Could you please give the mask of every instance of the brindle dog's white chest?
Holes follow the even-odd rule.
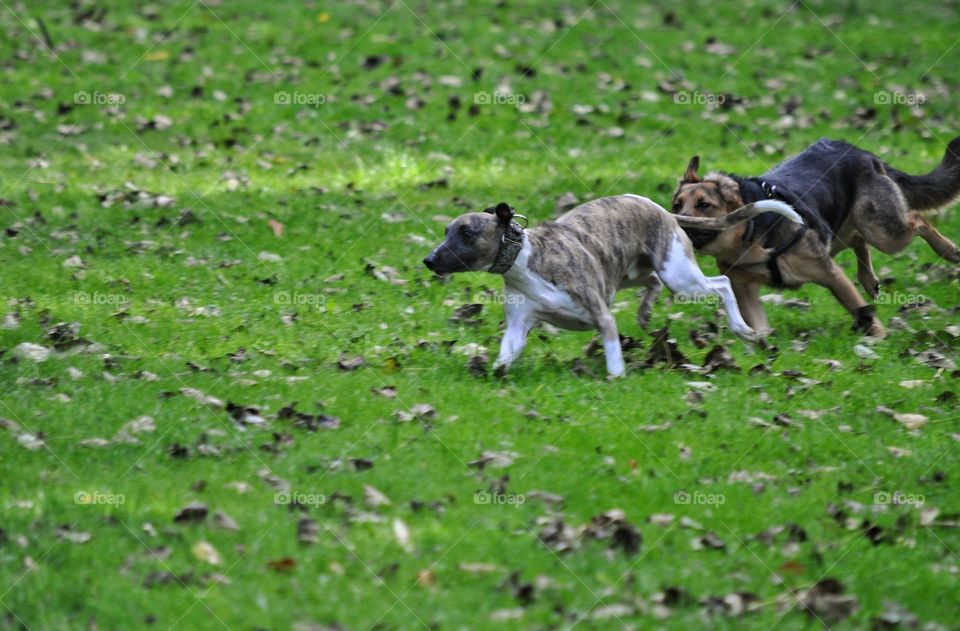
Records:
[[[537,274],[529,266],[531,247],[529,241],[524,236],[524,244],[513,266],[504,274],[506,302],[514,308],[559,327],[574,330],[584,330],[596,327],[595,323],[587,310],[564,291]]]

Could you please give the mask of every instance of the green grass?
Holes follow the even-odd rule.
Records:
[[[892,302],[920,294],[934,308],[900,311],[898,303],[878,305],[883,322],[899,316],[908,325],[872,348],[880,359],[859,360],[849,317],[823,288],[810,286],[786,296],[809,302],[808,310],[768,305],[777,351],[749,350],[723,330],[719,335],[742,369],[707,376],[640,364],[651,339],[634,325],[632,292],[620,294],[619,330],[643,343],[625,379],[606,382],[602,356],[582,357],[591,333],[538,331],[506,380],[470,376],[462,346],[476,343],[496,354],[502,309],[488,302],[474,326],[449,321],[455,309],[503,282],[481,273],[437,281],[419,263],[442,235],[443,219],[505,199],[537,222],[550,218],[559,195],[643,194],[666,206],[688,157],[701,154],[704,167],[754,175],[824,135],[855,142],[908,172],[928,170],[957,131],[958,14],[950,4],[904,12],[901,2],[803,2],[784,15],[785,3],[601,2],[360,3],[159,2],[138,11],[118,0],[0,6],[0,127],[1,217],[0,262],[5,313],[19,314],[19,326],[0,330],[0,415],[45,441],[32,451],[0,427],[0,627],[35,629],[284,629],[307,623],[362,628],[817,628],[819,620],[777,602],[827,576],[838,579],[860,607],[840,628],[866,628],[893,600],[929,623],[956,624],[958,530],[924,526],[914,505],[873,506],[878,491],[919,495],[949,523],[957,512],[957,374],[916,363],[910,353],[932,349],[956,360],[958,273],[919,240],[899,256],[874,255]],[[542,518],[558,516],[575,529],[618,507],[644,537],[636,556],[590,540],[558,554],[538,540]],[[656,308],[653,327],[667,325],[693,364],[706,357],[687,334],[723,321],[711,305],[672,305],[665,295]],[[77,323],[84,342],[41,363],[13,360],[12,349],[23,342],[50,345],[45,333],[58,322]],[[268,424],[241,428],[226,412],[181,395],[181,387],[261,410]],[[754,593],[762,606],[742,617],[709,614],[701,601],[735,592]],[[156,432],[138,434],[139,444],[80,445],[89,438],[112,439],[122,425],[145,414],[155,418]],[[267,473],[327,502],[297,510],[277,503]],[[293,401],[301,412],[339,417],[341,427],[311,432],[276,415]],[[100,195],[129,184],[175,202],[101,205]],[[732,108],[676,103],[664,83],[709,98],[724,94]],[[178,510],[194,500],[208,505],[211,516],[198,525],[173,523]],[[526,499],[520,506],[475,503],[475,493],[503,488]],[[874,102],[878,91],[927,95],[920,109]],[[913,434],[876,407],[929,416],[929,422]],[[533,108],[473,102],[501,85]],[[803,541],[757,539],[766,529],[789,523],[804,529]],[[672,586],[690,595],[658,615],[655,594]],[[80,93],[124,95],[123,105],[73,104]],[[120,494],[123,504],[79,505],[77,492]],[[322,96],[318,106],[275,104],[279,92]],[[960,237],[960,218],[953,209],[934,219],[946,236]],[[316,544],[298,543],[297,522],[305,516],[317,521]],[[675,503],[681,491],[723,496],[720,505]],[[512,455],[504,468],[470,466],[486,451]],[[221,565],[207,564],[191,551],[204,540],[218,550]],[[687,402],[691,381],[713,382],[701,405]],[[405,422],[398,413],[429,403],[436,416]],[[694,549],[691,543],[711,531],[726,549]],[[390,505],[365,505],[366,484],[387,495]],[[366,359],[357,371],[338,369],[341,354]],[[237,520],[236,532],[215,526],[217,509]],[[706,52],[710,37],[736,49],[726,56]],[[173,120],[169,129],[140,129],[157,115]],[[62,537],[62,525],[91,537],[84,544]],[[38,17],[51,35],[55,56],[41,44]],[[537,500],[534,489],[563,496],[562,505]],[[876,544],[863,533],[863,522],[883,528]],[[99,6],[108,10],[99,23],[81,15]],[[595,619],[596,610],[614,605],[618,617]],[[394,522],[407,525],[409,544],[397,539]],[[851,524],[835,519],[830,505],[843,506]],[[670,526],[650,522],[658,512],[675,516]],[[471,562],[491,565],[486,574],[464,571]],[[578,358],[596,377],[571,371]],[[401,283],[377,278],[386,265]],[[371,390],[395,385],[392,400]],[[520,617],[497,623],[500,609]],[[176,225],[186,209],[197,221]],[[76,254],[83,270],[63,266]],[[534,585],[527,599],[514,584]],[[849,251],[839,259],[854,274]]]

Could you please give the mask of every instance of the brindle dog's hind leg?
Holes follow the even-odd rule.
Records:
[[[641,328],[646,328],[649,322],[653,307],[663,288],[663,284],[656,274],[651,273],[645,281],[646,289],[639,293],[641,300],[637,313],[637,321]]]
[[[748,325],[743,318],[736,296],[729,278],[725,276],[705,277],[720,300],[728,318],[731,331],[746,341],[757,341],[761,335]]]
[[[687,294],[691,296],[714,296],[720,299],[727,316],[731,331],[745,341],[755,341],[757,337],[755,331],[749,327],[741,315],[736,297],[731,288],[729,279],[724,276],[706,277],[695,260],[691,243],[682,232],[675,236],[668,256],[658,266],[657,274],[666,286],[674,293]]]

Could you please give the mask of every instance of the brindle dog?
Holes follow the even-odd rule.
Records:
[[[843,249],[854,248],[858,263],[858,281],[872,298],[878,295],[879,282],[872,268],[868,244],[889,255],[903,250],[918,233],[940,257],[955,263],[960,262],[957,246],[937,231],[919,212],[949,205],[960,193],[960,136],[951,141],[939,166],[925,175],[909,175],[886,164],[871,153],[841,141],[821,139],[796,156],[780,163],[759,177],[741,177],[721,172],[698,176],[699,156],[692,157],[673,199],[672,211],[681,216],[718,217],[755,200],[774,198],[788,202],[804,219],[804,227],[771,214],[721,233],[686,229],[698,251],[715,256],[722,272],[729,277],[743,315],[752,328],[759,331],[768,330],[768,321],[759,299],[760,287],[767,285],[795,288],[810,281],[827,287],[855,319],[855,327],[874,337],[883,337],[884,329],[875,316],[875,308],[867,303],[832,258]]]
[[[554,222],[548,222],[528,230],[515,220],[515,212],[506,202],[480,213],[469,213],[452,220],[446,229],[444,240],[423,260],[427,268],[440,275],[471,271],[487,271],[503,275],[507,328],[494,369],[502,375],[524,348],[529,331],[540,320],[571,330],[598,329],[602,335],[609,376],[622,376],[625,367],[616,323],[609,309],[619,288],[630,286],[646,286],[636,320],[644,326],[663,284],[673,291],[696,296],[715,296],[721,300],[733,332],[745,340],[755,340],[754,333],[741,318],[729,280],[722,276],[707,278],[697,265],[692,246],[681,225],[721,231],[771,211],[800,222],[800,217],[785,203],[773,200],[758,201],[719,218],[676,217],[645,197],[627,194],[590,201],[573,209]]]

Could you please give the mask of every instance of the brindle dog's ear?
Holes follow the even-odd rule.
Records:
[[[683,183],[696,183],[701,181],[697,173],[700,161],[699,156],[693,156],[690,161],[683,176]]]
[[[495,213],[500,222],[504,223],[508,223],[514,218],[514,209],[510,207],[506,202],[500,202],[495,209]]]
[[[495,208],[493,207],[486,207],[482,212],[489,214],[495,214]]]

